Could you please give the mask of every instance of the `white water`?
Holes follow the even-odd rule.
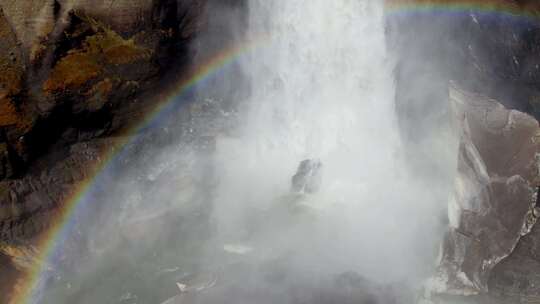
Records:
[[[250,38],[256,40],[269,35],[266,43],[243,64],[251,78],[252,92],[243,115],[244,120],[239,136],[219,139],[217,154],[219,188],[215,196],[215,216],[223,243],[240,243],[254,247],[259,259],[272,258],[293,251],[299,265],[325,272],[355,271],[374,280],[386,281],[418,279],[431,268],[437,240],[437,212],[443,203],[435,201],[433,191],[407,170],[394,111],[394,87],[391,61],[386,52],[382,0],[253,0],[250,4]],[[300,161],[307,158],[319,158],[324,166],[323,188],[319,194],[308,197],[306,203],[316,210],[316,218],[306,222],[300,220],[292,227],[278,219],[266,219],[274,224],[274,232],[254,240],[245,236],[249,234],[245,224],[252,215],[249,210],[264,210],[270,208],[288,191],[291,177]]]
[[[141,152],[144,157],[126,160],[126,165],[133,169],[116,178],[109,191],[104,191],[105,206],[88,233],[88,254],[73,257],[76,271],[56,272],[42,303],[117,303],[119,298],[138,298],[137,302],[152,303],[176,294],[181,285],[189,289],[200,285],[185,278],[187,273],[212,277],[216,272],[219,277],[216,293],[233,286],[226,299],[234,302],[238,284],[246,284],[245,289],[287,290],[276,288],[276,281],[260,279],[283,261],[291,280],[305,279],[305,285],[342,273],[352,271],[376,281],[390,282],[405,280],[415,284],[430,274],[440,236],[439,214],[445,205],[446,193],[435,180],[426,181],[409,169],[394,110],[393,63],[386,52],[382,0],[251,0],[250,6],[249,38],[256,41],[266,38],[260,48],[242,63],[244,72],[250,76],[251,95],[241,106],[238,130],[228,137],[219,135],[215,154],[210,156],[184,144],[181,140],[170,147]],[[300,212],[291,213],[285,206],[296,203],[289,194],[291,178],[300,162],[307,158],[319,158],[323,164],[323,184],[319,193],[305,196]],[[199,113],[201,117],[188,128],[213,129],[212,113]],[[209,225],[206,213],[210,205],[214,207]],[[139,155],[138,146],[132,145],[133,154]],[[218,182],[216,190],[213,174]],[[282,212],[268,212],[280,208]]]

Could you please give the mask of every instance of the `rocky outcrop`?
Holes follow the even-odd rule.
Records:
[[[493,271],[499,263],[513,254],[517,245],[533,230],[540,211],[537,205],[537,193],[540,179],[538,161],[540,150],[540,128],[537,120],[531,116],[515,110],[510,110],[494,100],[481,95],[466,92],[452,86],[450,93],[450,99],[457,127],[461,134],[457,175],[454,194],[449,204],[450,229],[445,238],[439,270],[438,277],[431,282],[434,291],[455,295],[469,296],[483,294],[491,290],[489,284],[490,280],[500,282],[500,271]]]
[[[0,202],[0,240],[4,241],[32,234],[42,228],[33,213],[45,218],[49,209],[53,209],[70,187],[80,181],[90,167],[92,150],[78,149],[80,143],[114,135],[138,120],[158,99],[151,97],[150,91],[168,89],[166,83],[174,83],[166,76],[187,68],[189,41],[196,33],[197,25],[201,23],[204,2],[200,1],[52,1],[16,1],[2,0],[0,4],[0,35],[4,43],[0,47],[0,65],[3,71],[0,77],[0,186],[2,190]],[[91,146],[101,145],[98,141],[85,144]]]
[[[51,145],[61,143],[68,144],[114,132],[125,126],[139,112],[144,112],[147,108],[144,103],[151,98],[141,100],[138,95],[156,88],[166,74],[184,68],[189,56],[189,39],[193,38],[202,20],[204,1],[191,0],[175,1],[19,1],[2,0],[0,4],[0,32],[6,43],[2,45],[0,60],[4,72],[0,79],[2,91],[0,95],[0,125],[3,136],[5,171],[4,176],[21,176],[34,160],[45,154]]]
[[[292,178],[291,185],[291,191],[294,193],[301,193],[299,194],[308,193],[316,193],[320,189],[322,181],[322,164],[319,160],[313,159],[308,159],[302,161],[299,166],[296,173]]]
[[[0,0],[0,122],[0,259],[11,259],[0,271],[0,277],[6,278],[28,267],[36,253],[32,245],[33,240],[49,226],[62,206],[82,181],[91,176],[105,150],[109,151],[129,127],[135,124],[171,90],[177,86],[177,81],[190,72],[193,55],[191,43],[205,24],[206,0],[115,0],[111,1],[63,0],[26,1]],[[0,302],[7,302],[5,298],[11,286],[1,286],[0,291]]]

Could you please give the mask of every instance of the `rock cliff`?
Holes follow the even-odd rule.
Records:
[[[160,100],[159,95],[174,87],[177,78],[188,73],[193,56],[191,42],[206,23],[206,0],[171,1],[167,0],[113,1],[64,0],[26,1],[0,0],[0,7],[0,179],[0,260],[5,261],[9,255],[13,262],[2,264],[2,278],[12,283],[8,278],[27,266],[22,257],[33,254],[32,241],[50,225],[49,221],[78,184],[91,174],[97,159],[119,137],[125,136],[124,131],[137,122]],[[5,303],[11,285],[0,282],[0,302]]]

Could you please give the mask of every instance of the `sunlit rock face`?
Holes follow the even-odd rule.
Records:
[[[538,213],[536,206],[538,178],[538,162],[540,128],[536,119],[524,113],[506,108],[497,101],[481,95],[471,93],[452,87],[450,91],[450,100],[456,127],[461,134],[458,165],[458,174],[455,181],[455,191],[449,203],[450,230],[445,237],[439,271],[439,277],[432,282],[434,290],[456,295],[475,295],[490,291],[488,283],[490,279],[494,282],[494,289],[511,287],[505,285],[502,271],[492,271],[499,263],[512,254],[519,242],[534,229]]]

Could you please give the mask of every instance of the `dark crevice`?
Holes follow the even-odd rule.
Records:
[[[95,32],[90,25],[89,25],[79,17],[77,16],[75,12],[69,12],[68,25],[62,32],[55,43],[52,58],[51,65],[54,66],[61,58],[65,57],[70,50],[81,48],[84,42],[88,36],[95,34]]]
[[[58,1],[59,0],[55,0],[53,4],[53,16],[55,20],[58,20],[60,16],[62,6],[61,5]]]
[[[536,201],[534,205],[535,208],[540,208],[540,186],[537,187]]]

